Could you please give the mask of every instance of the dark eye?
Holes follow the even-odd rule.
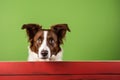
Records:
[[[49,41],[50,44],[54,44],[54,42],[55,42],[53,38],[50,38]]]
[[[42,41],[42,39],[40,38],[38,38],[37,43],[41,43]]]

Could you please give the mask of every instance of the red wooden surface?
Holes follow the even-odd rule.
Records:
[[[15,79],[24,80],[120,80],[120,62],[0,62],[0,80],[17,80]]]

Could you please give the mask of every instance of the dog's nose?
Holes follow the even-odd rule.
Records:
[[[48,51],[46,50],[42,50],[41,55],[44,57],[48,55]]]

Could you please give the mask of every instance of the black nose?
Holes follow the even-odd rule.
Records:
[[[48,55],[48,51],[46,50],[42,50],[41,55],[44,57]]]

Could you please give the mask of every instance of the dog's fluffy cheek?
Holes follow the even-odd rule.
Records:
[[[52,55],[50,59],[51,61],[55,61],[55,55]]]

